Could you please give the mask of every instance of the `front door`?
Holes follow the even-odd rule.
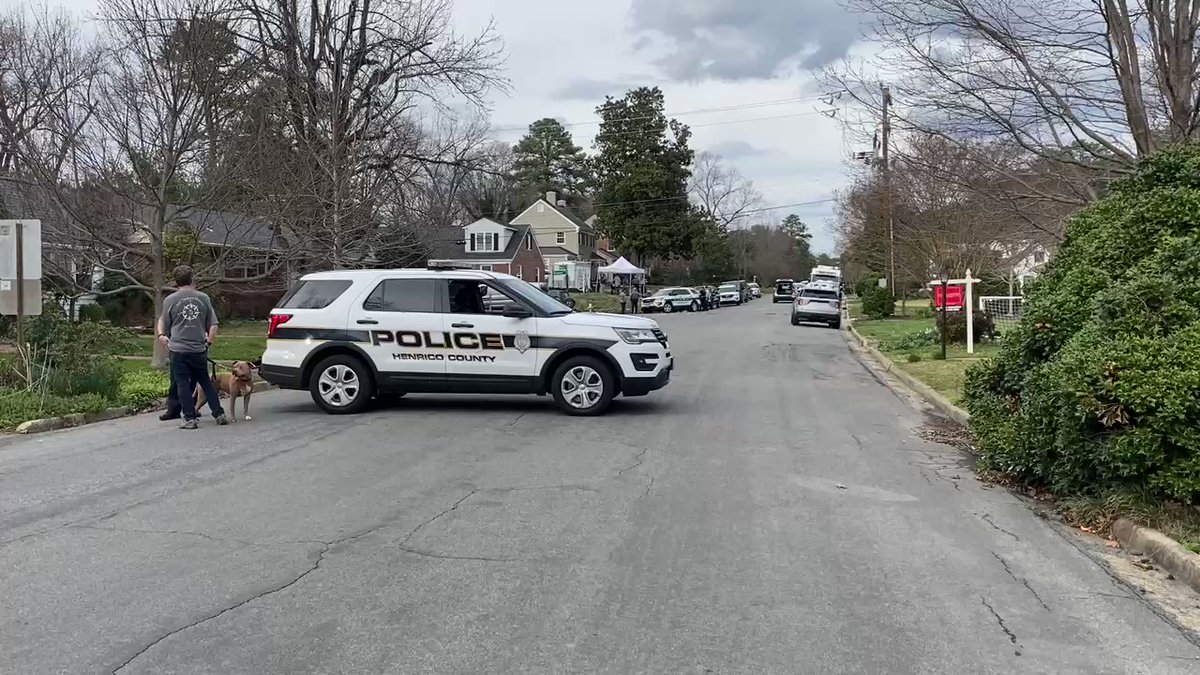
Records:
[[[438,281],[434,279],[384,278],[371,290],[353,304],[349,317],[351,326],[368,332],[370,339],[365,348],[372,359],[379,374],[381,388],[394,391],[437,391],[443,386],[449,349],[442,338],[443,315],[440,310]]]
[[[504,306],[512,302],[519,302],[496,287],[475,279],[456,279],[451,277],[443,281],[443,302],[447,309],[443,327],[454,347],[448,358],[446,375],[448,388],[466,391],[532,391],[537,379],[537,349],[533,348],[537,332],[538,318],[511,318],[502,316]]]

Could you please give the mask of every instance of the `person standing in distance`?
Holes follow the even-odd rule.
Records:
[[[642,296],[637,286],[633,286],[629,296],[631,309],[633,314],[638,314],[640,311],[640,301]]]
[[[173,275],[178,289],[164,300],[162,315],[159,319],[157,328],[159,341],[169,350],[172,373],[184,419],[180,429],[198,429],[199,414],[195,406],[195,391],[198,384],[202,388],[213,416],[219,425],[227,424],[228,420],[220,403],[219,395],[208,374],[208,349],[216,336],[218,321],[209,296],[195,288],[192,268],[185,265],[175,268]]]
[[[623,286],[619,292],[618,299],[620,307],[620,313],[625,315],[627,305],[629,301],[629,296]]]

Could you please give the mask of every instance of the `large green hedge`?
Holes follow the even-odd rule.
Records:
[[[985,466],[1045,483],[1060,493],[1093,493],[1120,488],[1141,488],[1165,498],[1200,503],[1200,146],[1164,152],[1145,160],[1137,173],[1115,185],[1110,195],[1074,217],[1068,226],[1066,241],[1025,300],[1022,322],[1004,337],[999,357],[969,369],[964,394]]]

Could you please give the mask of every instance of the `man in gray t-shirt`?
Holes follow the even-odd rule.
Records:
[[[194,396],[197,385],[203,388],[207,402],[215,420],[222,425],[228,422],[220,403],[218,393],[208,373],[208,348],[216,336],[218,321],[209,296],[195,289],[192,269],[187,266],[179,266],[173,273],[178,289],[164,300],[162,313],[157,323],[158,338],[170,352],[172,377],[182,409],[184,421],[180,428],[197,429],[199,416],[195,407]]]

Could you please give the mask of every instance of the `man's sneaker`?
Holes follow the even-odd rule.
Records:
[[[179,428],[187,430],[194,430],[199,428],[198,420],[192,419],[188,419],[181,424]]]
[[[224,414],[220,414],[222,415],[216,417],[215,420],[218,425],[225,425],[229,424],[229,418]]]
[[[181,418],[181,414],[177,413],[163,412],[159,417],[160,421],[165,421],[176,420]]]

